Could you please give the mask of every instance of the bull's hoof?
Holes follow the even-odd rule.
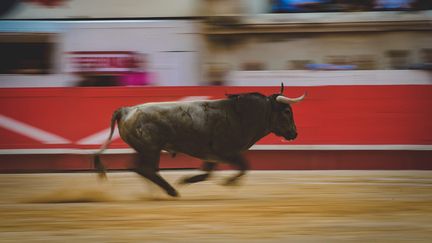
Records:
[[[177,183],[177,184],[181,185],[185,185],[199,182],[204,181],[208,179],[210,175],[207,172],[206,174],[202,174],[189,177],[184,177],[180,179]]]
[[[178,192],[175,190],[171,190],[167,191],[167,194],[172,197],[179,197],[180,196]]]
[[[189,179],[189,177],[182,177],[184,178],[180,178],[176,183],[178,185],[185,185],[190,184]]]
[[[107,181],[107,179],[108,181],[107,176],[105,172],[103,173],[99,173],[98,176],[99,180],[103,181]]]

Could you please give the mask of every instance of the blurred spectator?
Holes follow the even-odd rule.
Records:
[[[430,0],[416,0],[418,1],[414,1],[413,5],[412,3],[412,8],[415,10],[425,10],[432,9],[432,1]]]
[[[229,69],[227,64],[223,63],[213,63],[209,65],[207,73],[209,84],[210,85],[218,86],[225,85],[226,81],[226,77],[228,74]]]
[[[312,61],[310,60],[290,60],[287,65],[288,69],[295,70],[306,70],[308,64],[312,64]]]
[[[248,61],[244,63],[243,63],[241,68],[243,69],[241,70],[256,71],[261,70],[265,70],[265,64],[263,62],[257,61]]]
[[[351,58],[351,62],[350,64],[356,65],[358,70],[372,70],[377,69],[376,66],[376,57],[372,55],[366,55],[362,54],[364,55],[360,55],[352,56]]]
[[[1,0],[0,3],[0,16],[1,16],[8,13],[10,11],[16,7],[17,4],[18,6],[19,1],[17,0]]]
[[[328,64],[324,63],[322,64],[307,64],[306,67],[311,70],[353,70],[357,69],[356,65],[344,65]]]
[[[344,8],[343,8],[339,10],[346,11],[369,11],[373,9],[375,0],[339,0],[334,2],[344,3]]]
[[[149,85],[154,83],[153,76],[147,69],[147,55],[143,54],[136,54],[130,59],[129,68],[130,66],[130,71],[121,76],[120,77],[119,81],[119,85],[128,86],[134,86]]]
[[[306,67],[311,70],[352,70],[357,69],[357,66],[353,64],[348,56],[328,56],[325,61],[324,63],[308,64],[307,63]]]
[[[6,15],[7,14],[16,8],[21,2],[25,2],[34,4],[39,5],[45,7],[56,7],[64,5],[65,0],[0,0],[0,16]]]
[[[413,0],[376,0],[375,3],[375,9],[382,10],[407,10],[411,8],[411,4],[415,1]]]
[[[410,69],[428,70],[432,70],[432,49],[422,49],[420,53],[421,58],[421,62],[419,63],[414,64],[410,66]]]
[[[351,11],[363,11],[380,10],[384,11],[389,10],[423,10],[432,9],[432,0],[272,0],[271,2],[272,12],[277,13],[307,12],[316,12]]]
[[[406,50],[390,50],[386,52],[386,54],[389,59],[389,63],[392,69],[400,69],[398,70],[404,69],[408,69],[410,66],[410,58],[411,54],[410,51]]]
[[[272,1],[272,12],[310,12],[319,11],[323,9],[323,5],[321,5],[330,1],[327,0],[276,0]]]

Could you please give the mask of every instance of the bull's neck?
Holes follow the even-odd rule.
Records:
[[[259,126],[255,127],[254,131],[253,132],[254,135],[250,138],[250,141],[248,141],[248,148],[255,144],[257,141],[271,133],[270,124],[271,126],[271,103],[269,99],[267,97],[265,104],[263,104],[262,114],[259,114],[259,119],[257,119],[259,124]]]
[[[256,136],[252,138],[249,142],[247,146],[249,149],[252,146],[258,141],[262,138],[268,135],[271,132],[267,129],[263,130],[257,132]]]

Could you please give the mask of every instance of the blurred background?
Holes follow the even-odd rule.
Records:
[[[431,168],[424,161],[430,159],[432,140],[431,114],[432,96],[432,2],[428,0],[377,0],[373,1],[325,0],[145,0],[3,0],[0,4],[0,93],[2,100],[0,112],[0,151],[9,156],[1,156],[3,169],[26,168],[30,165],[10,163],[12,156],[29,155],[29,163],[38,169],[43,161],[33,162],[35,153],[60,154],[72,151],[67,149],[97,149],[107,136],[108,121],[116,107],[152,101],[207,99],[223,98],[226,93],[249,92],[277,93],[281,82],[285,82],[287,95],[296,97],[308,91],[308,99],[295,107],[296,121],[300,136],[291,145],[272,135],[261,140],[253,150],[278,150],[276,156],[286,168],[300,168],[286,162],[294,159],[282,154],[290,149],[298,152],[296,162],[303,161],[301,168],[323,168],[312,162],[316,159],[333,168],[360,168]],[[61,164],[65,159],[54,158],[44,168],[89,168],[87,162],[78,163],[72,159]],[[334,164],[331,157],[326,163],[321,150],[342,156],[342,150],[354,151],[341,159],[349,164]],[[128,148],[117,136],[112,148]],[[367,154],[370,164],[366,166],[359,153]],[[379,156],[367,151],[379,150]],[[401,160],[398,165],[393,160]]]
[[[0,6],[0,52],[0,87],[46,87],[144,85],[169,86],[220,85],[277,85],[282,80],[300,80],[308,82],[330,79],[334,82],[358,79],[403,80],[412,79],[421,80],[431,77],[418,70],[430,70],[432,61],[431,0],[387,0],[363,1],[299,0],[293,1],[273,0],[182,0],[177,1],[95,0],[3,0]],[[333,71],[323,77],[309,71]]]

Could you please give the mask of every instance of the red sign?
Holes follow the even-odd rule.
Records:
[[[93,52],[80,51],[82,52],[73,52],[67,53],[71,56],[70,59],[72,63],[72,72],[83,72],[104,73],[121,72],[125,72],[130,70],[130,63],[133,56],[134,52],[121,51],[97,52],[91,51]]]

